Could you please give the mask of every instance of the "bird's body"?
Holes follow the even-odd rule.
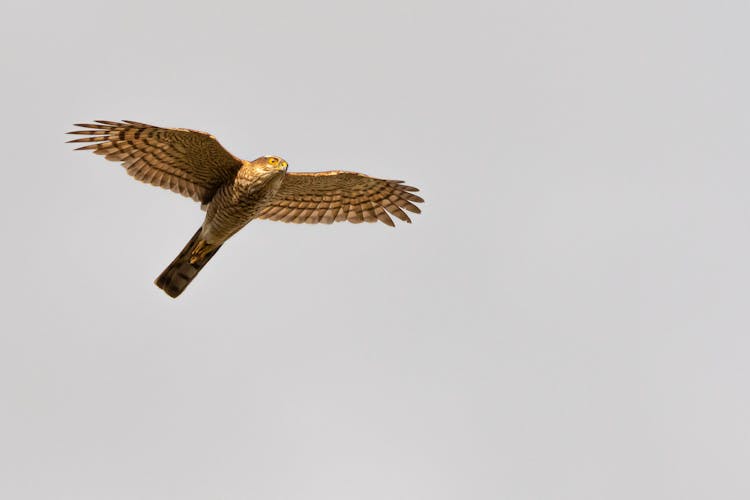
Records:
[[[91,143],[80,148],[104,155],[108,159],[122,162],[128,173],[139,180],[172,190],[201,202],[206,210],[204,222],[183,250],[154,282],[172,297],[178,296],[226,241],[249,222],[257,218],[299,223],[377,222],[394,225],[388,213],[406,222],[411,222],[403,210],[419,213],[419,209],[413,204],[424,201],[413,193],[417,189],[395,181],[383,180],[352,172],[336,171],[313,173],[287,173],[287,162],[277,156],[265,156],[252,161],[242,160],[231,155],[209,134],[192,130],[163,128],[130,121],[117,122],[99,121],[93,124],[77,124],[84,129],[69,133],[91,136],[69,141]]]
[[[263,157],[253,162],[244,161],[235,178],[219,187],[211,200],[206,206],[206,216],[202,225],[180,254],[162,273],[154,282],[170,296],[175,297],[181,293],[219,249],[223,243],[257,216],[278,191],[285,173],[275,168],[269,170]],[[286,164],[283,160],[279,160],[279,164]]]
[[[275,196],[281,186],[285,176],[286,162],[279,159],[277,165],[285,165],[279,168],[268,165],[266,157],[250,162],[245,161],[234,179],[220,186],[216,193],[206,207],[206,217],[203,225],[204,237],[208,243],[219,244],[225,241],[252,220],[258,216],[260,212]]]

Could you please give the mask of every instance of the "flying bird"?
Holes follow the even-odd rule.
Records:
[[[87,136],[68,141],[72,143],[88,143],[76,150],[90,150],[112,161],[121,162],[128,174],[140,181],[171,190],[200,202],[206,213],[204,222],[184,248],[155,281],[156,285],[173,298],[179,296],[199,272],[229,238],[255,218],[293,223],[380,222],[394,227],[390,214],[407,223],[412,222],[406,212],[421,213],[415,204],[425,201],[415,194],[417,188],[406,185],[402,181],[378,179],[357,172],[333,171],[302,173],[287,173],[287,161],[277,156],[262,156],[252,161],[237,158],[222,147],[215,137],[207,133],[183,128],[164,128],[128,120],[117,122],[97,119],[94,123],[74,124],[81,128],[67,133]]]

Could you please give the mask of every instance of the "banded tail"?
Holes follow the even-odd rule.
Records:
[[[200,236],[203,228],[199,228],[195,234],[180,253],[155,281],[155,284],[171,297],[175,298],[180,295],[200,271],[219,249],[221,245],[216,246],[207,244]]]

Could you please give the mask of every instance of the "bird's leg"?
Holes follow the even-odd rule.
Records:
[[[191,253],[189,261],[192,265],[204,259],[205,256],[215,248],[211,245],[201,238],[196,244]]]

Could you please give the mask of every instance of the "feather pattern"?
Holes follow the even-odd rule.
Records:
[[[279,190],[266,204],[266,208],[261,211],[257,218],[296,223],[321,223],[328,224],[339,221],[347,221],[355,223],[380,221],[390,226],[395,225],[389,214],[407,223],[412,222],[405,212],[420,213],[420,209],[413,203],[420,203],[425,200],[413,193],[419,189],[403,184],[403,181],[378,179],[359,173],[343,171],[329,171],[314,173],[287,173]]]
[[[211,199],[219,186],[234,179],[243,162],[226,151],[213,136],[207,133],[194,130],[178,128],[164,128],[128,120],[120,122],[97,120],[93,123],[75,124],[83,130],[74,130],[68,134],[88,136],[67,141],[73,143],[85,143],[77,150],[90,150],[103,156],[108,160],[121,162],[131,176],[138,180],[171,190],[205,203]]]
[[[425,201],[414,193],[419,190],[398,180],[385,180],[354,172],[334,171],[307,173],[287,173],[287,163],[282,158],[263,156],[251,162],[233,156],[210,134],[188,129],[159,127],[129,120],[115,121],[97,120],[93,123],[76,124],[80,129],[68,133],[78,137],[70,141],[81,146],[76,149],[91,151],[111,161],[121,162],[128,174],[141,181],[165,188],[200,201],[206,213],[203,223],[185,248],[157,280],[156,284],[172,297],[178,296],[222,245],[234,234],[252,220],[258,218],[291,223],[324,224],[347,221],[355,224],[379,222],[391,226],[395,226],[392,216],[410,224],[409,213],[421,213],[417,204]]]

